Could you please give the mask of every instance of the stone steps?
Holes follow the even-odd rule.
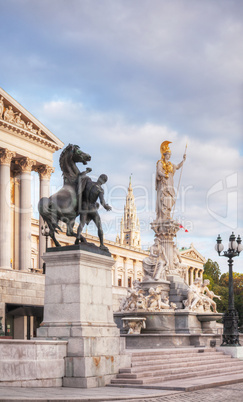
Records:
[[[174,361],[176,360],[171,359],[169,363],[165,363],[164,361],[159,361],[153,364],[152,362],[146,365],[149,369],[151,365],[152,366],[154,370],[158,369],[186,367],[192,367],[196,365],[194,364],[200,363],[200,365],[208,365],[218,363],[226,362],[226,360],[230,360],[232,358],[229,356],[218,356],[220,357],[215,357],[215,359],[209,359],[205,358],[200,360],[201,359],[191,359],[189,363],[187,359],[183,359],[183,361],[179,360]],[[133,363],[131,369],[122,369],[121,368],[120,373],[134,372],[133,373],[137,372],[144,371],[144,365],[140,363],[135,365]],[[131,371],[126,371],[129,370]]]
[[[111,385],[132,386],[160,383],[186,379],[214,377],[225,375],[231,376],[236,375],[243,376],[243,361],[237,359],[233,359],[228,355],[224,355],[223,352],[218,352],[212,348],[209,349],[195,348],[195,350],[188,349],[166,350],[132,352],[132,362],[131,367],[120,370],[115,379],[111,380]]]
[[[133,368],[143,366],[146,362],[146,366],[153,366],[160,365],[160,366],[165,364],[167,366],[166,362],[170,362],[170,364],[176,364],[184,366],[183,365],[188,363],[189,359],[189,358],[185,357],[186,356],[180,357],[172,357],[168,356],[166,359],[164,358],[154,360],[150,359],[144,359],[133,361],[132,359],[132,366]],[[207,355],[199,357],[198,355],[196,356],[190,357],[191,362],[195,363],[200,362],[210,361],[215,361],[215,359],[219,360],[231,359],[231,356],[227,356],[223,354],[219,353],[219,356],[209,356]]]
[[[187,374],[189,373],[194,375],[195,373],[197,376],[198,370],[198,366],[196,367],[189,367],[168,369],[164,369],[149,371],[142,371],[141,373],[137,373],[131,372],[130,374],[128,373],[119,373],[116,378],[137,378],[137,379],[145,377],[157,377],[162,376],[164,377],[170,374],[171,375],[182,375]],[[225,372],[225,367],[222,367],[222,364],[218,363],[215,364],[202,366],[199,367],[201,368],[200,373],[206,372],[206,375],[210,370],[211,372],[216,371],[220,371]],[[232,368],[237,369],[237,371],[243,369],[243,362],[234,363],[234,362],[231,363],[227,362],[227,369]]]

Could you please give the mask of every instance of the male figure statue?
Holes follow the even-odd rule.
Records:
[[[98,230],[98,234],[100,241],[100,248],[106,251],[108,250],[106,246],[104,246],[103,239],[103,233],[101,221],[98,211],[99,205],[96,199],[99,199],[101,204],[107,211],[111,211],[111,207],[105,203],[104,196],[104,191],[101,185],[107,182],[108,178],[105,174],[101,174],[98,179],[97,182],[93,182],[90,178],[87,178],[87,182],[82,194],[82,203],[80,213],[80,224],[78,228],[77,234],[77,238],[75,243],[78,244],[80,240],[86,242],[85,238],[81,235],[84,225],[86,224],[88,225],[93,220]]]

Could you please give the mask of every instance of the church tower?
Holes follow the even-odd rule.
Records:
[[[130,177],[127,197],[126,198],[126,203],[124,207],[124,216],[121,220],[120,229],[120,239],[117,235],[117,242],[122,245],[131,246],[141,250],[140,228],[140,224],[137,215],[134,196],[131,181],[131,177]]]

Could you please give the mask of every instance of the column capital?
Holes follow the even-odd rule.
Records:
[[[1,148],[0,151],[0,164],[3,165],[10,165],[12,158],[16,156],[16,153],[8,150],[9,149],[3,148]]]
[[[40,178],[46,180],[50,180],[51,174],[54,173],[55,169],[55,168],[52,167],[47,165],[39,165],[41,166],[36,166],[32,169],[35,171],[39,173]]]
[[[27,157],[26,157],[16,160],[16,164],[19,166],[22,173],[27,173],[31,172],[33,165],[37,164],[35,163],[37,162]]]

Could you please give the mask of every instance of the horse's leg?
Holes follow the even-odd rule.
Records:
[[[50,236],[51,238],[54,242],[56,247],[60,247],[61,246],[59,242],[57,240],[55,236],[55,232],[52,230],[50,230]]]
[[[77,234],[73,231],[73,227],[75,223],[75,218],[70,220],[69,220],[67,224],[67,228],[66,235],[69,236],[77,237]]]

